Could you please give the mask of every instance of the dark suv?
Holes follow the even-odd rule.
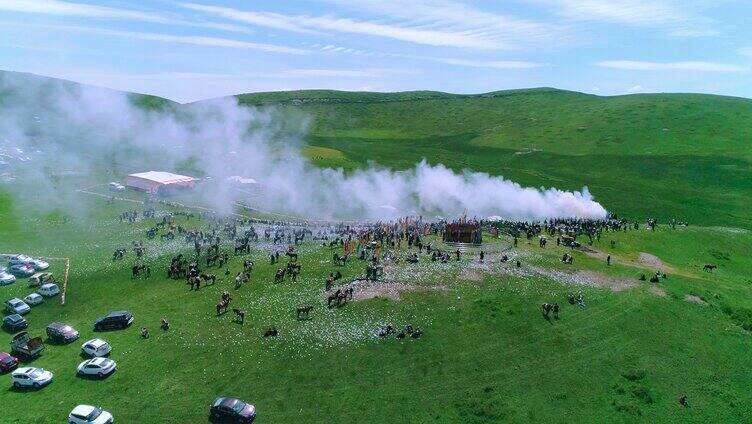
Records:
[[[59,322],[54,322],[47,326],[46,331],[49,339],[54,342],[59,343],[69,343],[79,338],[79,334],[74,328],[69,325]]]
[[[122,329],[126,328],[133,323],[134,319],[133,315],[129,312],[125,311],[115,311],[117,312],[112,312],[105,316],[97,320],[94,324],[94,330],[97,331],[117,329]]]
[[[12,314],[7,316],[3,320],[3,327],[7,329],[10,332],[15,332],[26,328],[28,325],[27,321],[21,315],[17,314]]]
[[[220,397],[213,402],[210,408],[210,421],[213,423],[229,423],[248,424],[253,422],[256,416],[255,406],[234,398]]]

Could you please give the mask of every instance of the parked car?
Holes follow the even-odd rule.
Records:
[[[97,320],[94,324],[94,330],[97,331],[117,329],[122,329],[126,328],[133,323],[134,319],[133,315],[129,312],[125,311],[115,311]]]
[[[27,313],[31,310],[30,306],[28,305],[20,299],[16,298],[12,298],[5,302],[6,307],[6,311],[12,314],[16,314],[23,315]]]
[[[103,340],[96,338],[88,341],[81,346],[82,353],[90,357],[102,357],[106,356],[110,353],[112,349],[110,344]]]
[[[121,192],[125,191],[126,187],[123,185],[119,183],[115,182],[110,182],[108,185],[110,191],[117,192]]]
[[[29,256],[25,255],[11,255],[8,259],[8,261],[9,265],[24,264],[30,263],[33,259]]]
[[[52,280],[53,274],[50,272],[39,272],[29,277],[29,287],[37,287],[45,283],[54,281]]]
[[[82,362],[77,369],[78,374],[84,376],[96,376],[101,378],[110,374],[116,370],[116,362],[107,358],[97,357],[95,358],[89,359]]]
[[[14,369],[18,366],[19,362],[17,358],[9,354],[4,352],[0,352],[0,372],[5,373],[10,371]]]
[[[12,274],[8,272],[7,268],[1,267],[0,268],[0,286],[3,286],[12,284],[16,281],[16,277]]]
[[[47,283],[43,285],[38,289],[38,293],[43,296],[47,297],[51,297],[55,296],[60,293],[60,290],[57,284],[53,283]]]
[[[26,359],[33,359],[39,356],[44,349],[44,344],[41,337],[30,337],[27,332],[23,331],[15,335],[11,341],[11,353]]]
[[[16,388],[29,387],[39,388],[48,384],[52,381],[53,375],[52,373],[41,368],[29,367],[23,367],[15,370],[11,375],[11,380],[12,386]]]
[[[74,328],[69,325],[59,322],[54,322],[47,326],[46,331],[49,339],[57,343],[69,343],[79,338],[79,334]]]
[[[29,264],[37,271],[41,271],[49,268],[50,264],[45,261],[40,259],[36,259],[26,255],[12,255],[9,260],[9,265]]]
[[[71,412],[68,417],[69,424],[110,424],[114,422],[113,416],[108,412],[96,407],[88,405],[77,405]]]
[[[238,399],[225,397],[218,397],[213,403],[210,408],[210,416],[214,421],[238,423],[252,423],[256,416],[255,406],[244,402]]]
[[[32,293],[24,297],[23,301],[29,305],[31,306],[35,306],[40,304],[44,302],[44,299],[40,294],[36,293]]]
[[[3,327],[10,332],[14,333],[24,329],[28,326],[28,322],[19,314],[11,314],[4,317],[3,322]]]
[[[17,277],[28,277],[33,275],[35,271],[33,265],[29,264],[15,264],[9,266],[8,271],[12,274]]]

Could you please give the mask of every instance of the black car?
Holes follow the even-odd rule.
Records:
[[[25,318],[18,314],[13,314],[6,316],[3,320],[3,327],[7,329],[8,331],[12,332],[16,332],[23,329],[27,328],[28,324]]]
[[[252,423],[256,416],[255,406],[234,398],[218,397],[212,404],[210,410],[210,417],[213,423]]]
[[[115,311],[97,320],[94,324],[94,330],[97,331],[117,329],[122,329],[126,328],[133,323],[134,319],[133,315],[129,312],[125,311]]]
[[[59,322],[54,322],[46,327],[46,331],[49,339],[57,343],[69,343],[79,338],[79,334],[74,328],[69,325]]]

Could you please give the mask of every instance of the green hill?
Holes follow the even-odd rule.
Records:
[[[341,151],[335,162],[315,156],[316,164],[353,168],[374,161],[391,168],[409,168],[424,157],[431,163],[443,163],[457,170],[465,168],[501,175],[525,185],[578,189],[585,185],[612,211],[637,217],[682,218],[697,223],[751,227],[752,215],[745,206],[752,192],[752,100],[700,94],[649,94],[603,97],[547,88],[495,92],[477,95],[457,95],[433,92],[369,93],[326,91],[305,91],[245,94],[237,96],[241,104],[262,107],[275,107],[289,113],[304,114],[313,118],[307,140],[310,145]]]
[[[240,104],[268,109],[273,108],[284,118],[310,120],[306,152],[316,165],[340,167],[350,170],[374,162],[393,169],[406,169],[425,158],[432,164],[442,163],[456,170],[469,169],[500,175],[524,185],[580,190],[585,185],[611,211],[636,218],[652,216],[663,220],[677,218],[704,225],[722,225],[752,228],[752,214],[747,207],[752,188],[752,99],[696,94],[649,94],[603,97],[549,88],[536,88],[466,95],[426,91],[384,93],[313,90],[243,94],[236,96]],[[154,96],[131,94],[133,103],[143,108],[180,110],[180,104]],[[11,78],[42,86],[54,79],[13,72],[0,72],[0,80]],[[0,91],[0,110],[4,95]],[[77,84],[65,82],[71,88]]]

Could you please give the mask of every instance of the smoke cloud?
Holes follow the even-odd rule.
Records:
[[[261,210],[313,219],[387,220],[407,215],[453,218],[466,213],[470,217],[485,218],[491,216],[522,220],[562,217],[603,218],[608,212],[584,189],[580,192],[568,192],[555,189],[526,188],[500,177],[469,171],[457,173],[441,165],[431,165],[424,161],[405,171],[395,171],[375,165],[348,173],[340,169],[323,169],[313,166],[302,153],[303,141],[309,122],[305,117],[283,114],[274,108],[258,109],[241,106],[232,98],[158,108],[144,108],[135,97],[118,92],[5,72],[0,78],[0,189],[12,192],[23,198],[32,193],[37,204],[70,210],[76,202],[76,189],[123,179],[127,173],[151,170],[163,170],[211,178],[198,188],[199,200],[222,213],[230,213],[240,202]],[[247,190],[226,181],[231,175],[256,179],[262,188]],[[76,188],[59,181],[76,181]]]

